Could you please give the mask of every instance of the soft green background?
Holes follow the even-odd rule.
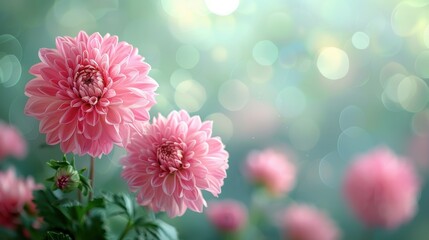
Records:
[[[21,130],[29,145],[29,154],[24,161],[6,160],[0,168],[15,166],[22,175],[32,175],[41,183],[50,173],[45,164],[46,159],[62,157],[58,147],[42,147],[45,139],[38,131],[38,122],[22,113],[27,99],[24,95],[24,85],[32,78],[28,73],[29,67],[38,62],[38,48],[54,48],[55,37],[64,35],[75,36],[80,31],[110,33],[135,46],[153,68],[150,74],[159,84],[157,104],[151,111],[152,115],[165,114],[174,109],[185,109],[194,114],[214,121],[214,134],[221,136],[230,154],[230,168],[220,199],[235,198],[250,206],[253,190],[243,176],[241,168],[249,150],[270,147],[284,148],[292,155],[299,168],[297,183],[289,199],[278,199],[271,202],[266,214],[272,215],[291,201],[305,202],[326,210],[342,229],[343,239],[364,239],[365,229],[352,215],[343,202],[340,189],[344,170],[354,156],[378,146],[385,145],[416,163],[422,178],[423,188],[419,203],[419,211],[412,221],[393,231],[376,230],[375,239],[427,239],[429,222],[429,193],[425,179],[429,162],[429,90],[427,83],[429,76],[429,2],[425,0],[323,0],[241,0],[236,10],[234,4],[239,1],[167,0],[158,1],[118,0],[43,1],[39,0],[0,0],[0,119],[16,126]],[[118,161],[125,151],[116,148],[111,154],[96,162],[96,186],[98,190],[127,191],[126,185],[119,175],[121,169]],[[178,228],[181,239],[216,239],[220,237],[208,223],[204,214],[188,212],[182,217],[166,221]],[[246,229],[246,238],[265,239],[280,238],[274,218],[259,231],[252,228]],[[81,166],[88,166],[86,158],[78,158]]]

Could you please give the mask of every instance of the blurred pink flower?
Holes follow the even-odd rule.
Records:
[[[364,155],[358,156],[346,172],[343,188],[345,198],[356,216],[369,226],[376,227],[395,228],[412,218],[416,211],[418,198],[420,190],[420,183],[418,177],[410,163],[396,156],[388,148],[378,148]]]
[[[302,204],[293,204],[290,206],[281,213],[280,218],[280,223],[283,230],[285,239],[300,240],[332,240],[340,238],[340,232],[338,228],[334,222],[323,212],[311,206]]]
[[[149,110],[155,103],[155,94],[158,84],[148,76],[150,67],[138,53],[137,49],[125,42],[118,42],[117,36],[106,35],[102,37],[98,32],[88,36],[83,30],[76,38],[68,37],[57,37],[56,42],[56,49],[40,49],[39,54],[41,62],[31,67],[30,71],[35,77],[26,86],[25,93],[29,98],[25,108],[25,113],[40,120],[40,132],[46,133],[47,143],[52,145],[60,143],[62,151],[66,153],[71,152],[81,155],[88,154],[94,157],[99,157],[103,154],[108,154],[112,149],[114,143],[122,147],[128,143],[131,130],[149,119]]]
[[[245,175],[253,182],[257,184],[262,184],[269,192],[275,196],[280,196],[283,194],[287,193],[293,189],[295,182],[296,172],[296,168],[294,164],[290,162],[288,158],[285,154],[273,149],[266,149],[262,151],[253,151],[249,153],[245,165]]]
[[[35,207],[32,201],[33,198],[32,191],[37,189],[41,189],[43,187],[40,185],[35,183],[31,177],[24,180],[17,177],[13,169],[9,169],[8,171],[4,172],[0,172],[0,226],[8,228],[13,229],[19,224],[19,219],[20,213],[24,210],[24,206],[28,205],[30,211],[35,211]]]
[[[225,150],[220,138],[211,136],[212,132],[212,122],[208,121],[204,122],[197,116],[192,117],[184,110],[178,112],[174,111],[166,118],[161,115],[154,119],[152,124],[146,126],[144,135],[136,133],[127,147],[128,155],[121,160],[124,167],[122,176],[127,181],[131,191],[138,192],[137,197],[138,203],[149,207],[156,212],[165,210],[170,217],[183,215],[187,208],[200,213],[206,205],[201,190],[206,190],[217,196],[221,191],[228,166],[228,154]]]
[[[211,202],[209,207],[207,209],[206,214],[209,220],[215,227],[221,231],[230,232],[235,232],[240,230],[246,224],[247,218],[247,210],[245,206],[241,203],[237,201],[233,200],[222,200],[224,201]]]
[[[11,125],[6,124],[0,121],[0,160],[4,159],[7,156],[13,156],[19,158],[24,158],[27,152],[27,145],[25,139],[23,139],[21,134],[18,129]]]

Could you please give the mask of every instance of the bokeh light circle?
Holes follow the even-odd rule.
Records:
[[[360,49],[364,49],[368,48],[370,42],[370,38],[369,37],[366,33],[362,32],[355,32],[352,37],[352,43],[355,48]]]
[[[238,0],[204,0],[209,11],[217,15],[222,16],[226,16],[232,14],[238,8],[240,1]]]
[[[206,93],[205,89],[201,84],[196,81],[192,80],[185,80],[178,85],[176,89],[175,95],[175,99],[176,105],[180,108],[187,110],[189,112],[195,112],[201,109],[204,104],[206,100]]]
[[[351,105],[346,107],[342,110],[340,114],[339,121],[340,129],[343,131],[350,127],[356,126],[361,127],[365,125],[365,114],[362,109],[354,105]]]
[[[23,51],[22,47],[20,43],[13,35],[7,34],[2,34],[4,35],[0,35],[0,57],[3,55],[14,55],[19,59],[23,58],[22,57],[22,51]]]
[[[400,81],[398,85],[397,92],[398,101],[403,108],[407,111],[412,112],[418,112],[422,110],[426,106],[429,99],[429,89],[426,82],[416,76],[408,76]]]
[[[371,135],[367,131],[362,128],[353,126],[353,127],[348,128],[342,132],[338,138],[337,147],[338,152],[341,158],[345,159],[349,159],[363,152],[365,152],[373,146],[373,140]]]
[[[257,63],[267,66],[275,63],[278,57],[278,49],[276,45],[272,42],[268,40],[264,40],[255,44],[252,51],[253,57]]]
[[[395,8],[392,13],[391,18],[391,22],[392,28],[395,33],[400,36],[408,36],[415,33],[419,29],[419,25],[421,16],[419,8],[414,6],[408,2],[400,2]]]
[[[0,84],[5,87],[12,87],[16,85],[19,81],[21,77],[22,71],[21,63],[15,55],[6,55],[0,58]]]
[[[175,88],[182,82],[186,80],[192,80],[192,77],[188,70],[182,69],[177,69],[171,74],[170,78],[170,82],[171,86]]]
[[[337,152],[330,152],[320,160],[319,165],[319,176],[322,182],[327,186],[332,187],[330,188],[335,188],[339,187],[342,182],[342,171],[338,170],[341,169],[345,168],[347,162],[342,160]]]
[[[249,100],[250,94],[248,87],[244,83],[239,80],[229,80],[222,84],[219,89],[218,96],[219,103],[226,109],[230,111],[236,111],[240,110],[245,107]]]
[[[320,53],[317,60],[317,66],[319,71],[322,75],[328,79],[333,80],[337,80],[343,78],[348,73],[349,69],[349,59],[347,53],[340,49],[335,47],[325,47]]]
[[[420,77],[425,78],[429,78],[429,51],[423,51],[421,52],[420,52],[416,59],[414,66],[416,72]]]

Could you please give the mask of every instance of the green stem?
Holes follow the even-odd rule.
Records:
[[[128,222],[125,228],[122,233],[118,239],[121,240],[123,240],[128,233],[133,227],[133,223],[132,225],[131,221],[128,221]]]
[[[90,159],[89,182],[92,190],[90,191],[89,192],[88,197],[88,201],[91,201],[93,199],[94,183],[94,171],[95,165],[94,167],[95,158],[91,156]]]

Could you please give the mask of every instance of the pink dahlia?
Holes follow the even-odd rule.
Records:
[[[364,155],[358,156],[346,172],[343,188],[345,198],[353,211],[358,218],[369,226],[376,227],[394,228],[411,219],[415,214],[417,207],[417,202],[420,190],[420,183],[415,171],[410,163],[396,156],[388,148],[378,148]]]
[[[245,165],[245,173],[250,180],[254,183],[263,185],[269,192],[275,196],[279,196],[288,192],[294,187],[296,174],[296,168],[294,164],[290,162],[288,158],[285,154],[273,149],[268,149],[261,151],[252,151],[248,156]]]
[[[114,143],[122,147],[127,144],[131,130],[149,119],[149,110],[155,103],[155,91],[158,86],[156,82],[148,76],[150,67],[138,53],[137,49],[125,42],[118,42],[117,36],[106,35],[102,37],[98,32],[88,36],[83,30],[76,38],[68,37],[57,37],[56,42],[56,49],[40,49],[39,54],[41,61],[30,68],[30,73],[36,77],[26,84],[25,94],[30,98],[25,107],[25,113],[40,120],[40,131],[46,134],[47,143],[52,145],[60,143],[61,149],[66,153],[71,152],[81,155],[88,154],[94,157],[99,157],[103,154],[108,154],[112,149]]]
[[[238,231],[244,227],[246,223],[247,219],[247,210],[245,206],[241,203],[237,201],[233,200],[223,200],[225,201],[212,202],[208,208],[206,214],[209,220],[215,227],[221,231],[230,232],[234,232]]]
[[[15,175],[15,170],[10,169],[5,172],[0,172],[0,226],[8,228],[13,229],[20,223],[19,220],[20,213],[24,210],[24,206],[28,205],[30,210],[34,211],[35,209],[34,203],[32,203],[33,196],[31,191],[42,188],[42,186],[35,183],[32,178],[20,179]]]
[[[334,240],[340,238],[340,232],[336,224],[332,221],[328,215],[312,206],[301,204],[293,204],[283,211],[280,216],[280,222],[283,232],[285,239],[302,240]]]
[[[10,125],[8,125],[0,121],[0,160],[1,160],[8,156],[13,156],[18,158],[22,158],[26,155],[27,149],[26,141],[23,138],[20,132],[14,126]]]
[[[169,217],[182,216],[187,208],[200,213],[207,204],[202,195],[202,190],[207,190],[217,197],[221,190],[228,166],[228,154],[225,150],[220,138],[211,136],[212,132],[212,122],[208,121],[204,122],[197,116],[192,117],[184,110],[178,112],[174,111],[166,118],[161,115],[154,119],[152,124],[148,124],[145,129],[145,134],[135,133],[127,147],[128,155],[121,160],[123,167],[122,177],[128,182],[130,190],[137,193],[137,200],[140,205],[148,206],[156,212],[161,211],[166,211]]]

